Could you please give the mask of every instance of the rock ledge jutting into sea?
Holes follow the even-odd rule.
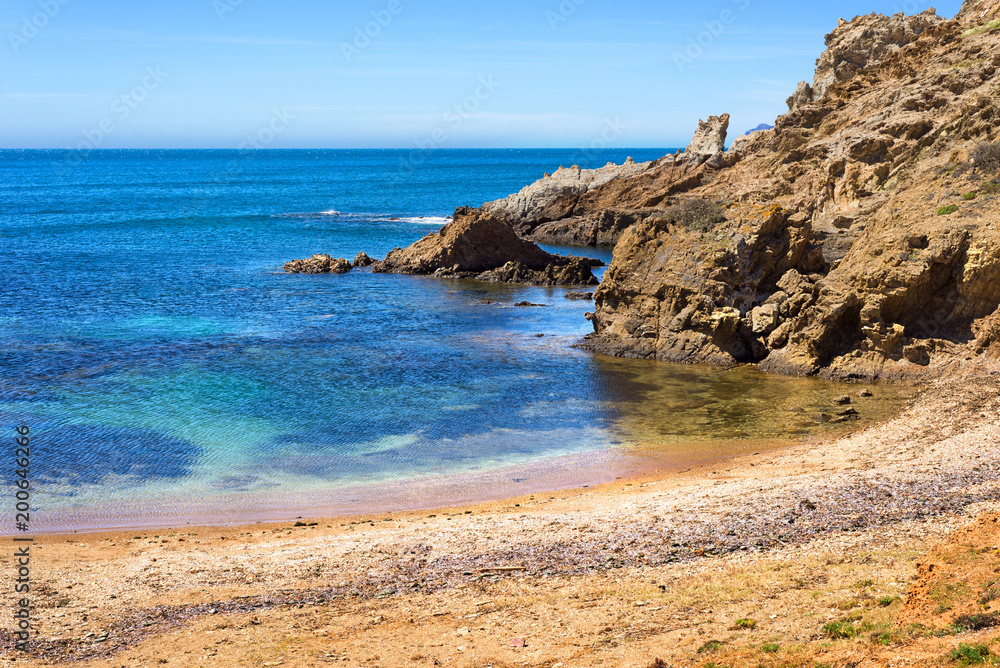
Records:
[[[599,283],[590,268],[601,265],[600,261],[583,258],[550,254],[529,241],[522,240],[511,227],[498,218],[485,212],[460,207],[455,213],[453,221],[443,227],[440,231],[429,234],[405,249],[395,249],[382,261],[372,265],[372,272],[430,275],[459,278],[474,278],[483,281],[540,285],[595,285]]]

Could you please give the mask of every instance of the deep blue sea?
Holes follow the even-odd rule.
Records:
[[[29,425],[33,441],[31,472],[38,529],[135,525],[151,514],[182,518],[170,508],[211,507],[219,518],[281,515],[312,504],[314,513],[336,506],[339,491],[515,470],[541,470],[541,462],[631,447],[640,432],[676,435],[668,416],[649,425],[650,412],[636,409],[644,393],[673,392],[678,401],[736,399],[747,393],[722,377],[657,371],[649,378],[628,363],[594,357],[571,346],[591,329],[583,314],[593,303],[566,300],[565,290],[357,272],[341,276],[284,275],[284,262],[321,252],[350,259],[363,250],[375,258],[438,229],[455,208],[503,197],[563,165],[592,166],[662,157],[667,149],[608,151],[518,150],[391,151],[339,150],[229,151],[0,151],[0,246],[4,263],[0,305],[0,426],[12,442],[15,425]],[[743,407],[716,426],[735,438],[755,436],[753,407]],[[759,398],[769,406],[801,389],[779,383]],[[609,251],[550,248],[609,259]],[[716,418],[699,404],[706,431]],[[523,299],[544,307],[516,308]]]

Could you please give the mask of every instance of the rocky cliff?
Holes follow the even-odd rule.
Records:
[[[705,121],[686,152],[654,162],[591,170],[562,170],[512,197],[484,206],[531,238],[555,230],[591,243],[617,239],[613,262],[595,296],[594,330],[586,345],[593,350],[624,356],[726,364],[754,361],[770,371],[847,378],[931,376],[959,364],[992,363],[1000,351],[1000,184],[1000,77],[1000,0],[969,1],[954,19],[946,20],[929,11],[914,17],[870,15],[843,22],[829,35],[812,84],[802,84],[773,128],[742,137],[723,153],[728,116]]]

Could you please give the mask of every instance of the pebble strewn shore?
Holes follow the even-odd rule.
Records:
[[[232,613],[250,613],[290,606],[326,606],[341,601],[404,597],[508,580],[599,575],[617,569],[640,569],[805,545],[841,533],[887,532],[895,525],[962,517],[970,505],[1000,500],[1000,454],[990,447],[1000,434],[1000,379],[941,383],[924,392],[901,417],[833,443],[801,446],[712,465],[707,469],[654,480],[625,482],[604,490],[582,490],[558,496],[540,495],[501,503],[495,508],[330,522],[329,531],[322,526],[252,528],[223,542],[201,539],[214,531],[174,532],[155,542],[120,536],[102,541],[127,551],[127,557],[108,563],[105,572],[71,560],[64,565],[50,590],[41,592],[40,610],[62,611],[66,632],[49,628],[32,646],[37,657],[52,661],[99,659],[201,617]],[[88,634],[78,633],[94,603],[100,603],[101,628]],[[171,602],[178,592],[214,591],[210,601]],[[86,590],[60,591],[60,581],[87,582]],[[10,647],[13,637],[0,631],[0,642]],[[102,542],[79,542],[99,552]]]

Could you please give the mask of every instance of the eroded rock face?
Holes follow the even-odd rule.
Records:
[[[452,222],[444,226],[439,232],[431,233],[405,249],[396,249],[389,253],[384,261],[372,265],[372,271],[378,273],[432,274],[439,276],[463,278],[475,278],[486,281],[552,285],[572,284],[589,285],[597,282],[590,269],[594,261],[550,254],[533,244],[520,238],[509,225],[487,212],[464,208],[456,211]]]
[[[929,12],[913,17],[865,16],[842,24],[828,39],[829,48],[819,62],[814,86],[802,86],[773,130],[754,133],[729,150],[739,157],[680,186],[676,177],[661,202],[668,205],[687,198],[725,203],[727,221],[701,231],[651,216],[636,222],[618,241],[613,262],[595,295],[594,332],[586,346],[610,354],[691,362],[758,362],[764,370],[847,379],[929,377],[957,368],[1000,368],[1000,193],[988,183],[1000,176],[978,172],[968,157],[980,142],[1000,142],[1000,103],[996,91],[1000,55],[999,0],[968,1],[957,19],[946,21]],[[651,189],[659,167],[637,180]],[[606,193],[623,184],[612,182],[601,187]],[[642,187],[634,180],[624,192]]]
[[[296,260],[286,263],[284,267],[285,273],[304,274],[344,274],[350,272],[352,268],[352,264],[348,261],[344,259],[337,259],[325,254],[318,254],[306,259]]]
[[[725,364],[760,361],[767,353],[758,336],[776,329],[782,308],[786,314],[797,313],[805,306],[800,297],[793,305],[779,297],[761,306],[761,294],[779,294],[778,283],[790,284],[799,271],[813,271],[820,260],[812,241],[811,226],[800,220],[790,220],[789,212],[776,205],[745,212],[732,212],[743,220],[740,231],[701,232],[689,230],[669,220],[647,221],[631,228],[616,248],[616,256],[595,296],[596,311],[592,318],[596,334],[585,347],[609,354],[674,361]]]
[[[707,121],[699,120],[697,129],[691,142],[685,150],[686,159],[699,163],[720,158],[725,152],[725,146],[730,118],[730,114],[724,114],[720,116],[710,116]],[[720,162],[714,166],[722,166]]]
[[[519,192],[504,199],[484,204],[482,209],[507,222],[523,234],[546,222],[564,219],[572,214],[581,196],[615,179],[625,178],[646,172],[654,163],[636,163],[630,158],[622,165],[609,164],[599,169],[583,169],[575,165],[568,168],[562,167],[538,181],[527,186]]]
[[[831,85],[849,80],[864,68],[875,66],[903,47],[916,41],[930,28],[946,20],[936,15],[934,8],[912,17],[901,13],[891,16],[875,14],[857,17],[849,22],[841,19],[837,28],[826,36],[827,48],[818,60],[813,83],[802,82],[788,102],[789,109],[793,111],[804,104],[821,100]]]

